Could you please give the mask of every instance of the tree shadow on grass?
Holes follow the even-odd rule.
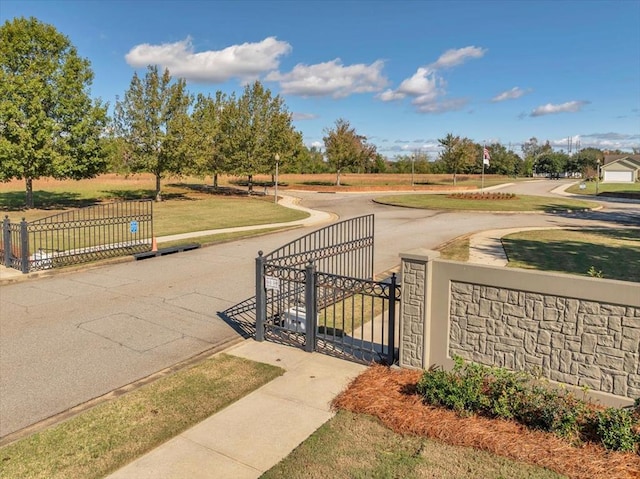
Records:
[[[105,195],[105,200],[124,200],[128,201],[137,200],[153,199],[155,196],[155,190],[149,189],[139,189],[135,190],[104,190],[100,191]],[[186,193],[172,192],[163,192],[162,195],[163,200],[195,200],[193,198],[188,197]]]
[[[572,218],[579,217],[579,218],[618,224],[622,226],[640,226],[640,214],[638,214],[637,210],[623,211],[592,210],[576,212],[568,212],[565,207],[565,211],[556,211],[554,214],[561,217]]]
[[[81,198],[78,193],[68,192],[58,192],[42,191],[38,190],[33,192],[34,202],[34,209],[49,210],[59,210],[85,207],[94,205],[99,203],[101,199],[95,198]],[[22,211],[26,209],[25,204],[25,192],[7,192],[0,194],[0,210],[7,211]]]
[[[640,282],[640,244],[631,246],[596,244],[573,241],[550,241],[540,240],[503,238],[502,242],[510,262],[514,263],[520,267],[546,271],[556,271],[587,276],[589,271],[592,267],[597,271],[601,271],[604,278],[635,282]],[[607,237],[607,233],[602,230],[602,236]]]
[[[220,186],[214,187],[213,185],[199,184],[176,183],[172,184],[168,184],[167,186],[172,187],[188,189],[188,190],[202,193],[210,195],[229,196],[248,196],[248,193],[246,189],[237,188],[232,186]],[[256,186],[255,182],[253,186]]]

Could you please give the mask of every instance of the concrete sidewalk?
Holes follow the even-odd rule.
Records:
[[[469,263],[490,265],[493,266],[505,266],[509,262],[501,241],[503,237],[513,233],[524,231],[562,229],[561,227],[541,227],[515,228],[488,230],[473,234],[469,239]]]
[[[256,478],[279,462],[318,428],[333,416],[330,406],[331,400],[348,385],[351,380],[365,370],[365,366],[317,353],[308,353],[296,348],[249,339],[225,352],[240,357],[281,367],[287,372],[274,380],[107,477],[113,479],[188,479],[222,478],[245,479]]]

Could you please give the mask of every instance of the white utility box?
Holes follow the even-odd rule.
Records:
[[[285,329],[295,332],[306,332],[306,309],[302,306],[295,306],[286,310],[283,314],[284,324],[283,324]]]

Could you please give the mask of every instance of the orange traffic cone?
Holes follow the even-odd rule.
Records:
[[[152,242],[152,247],[151,251],[153,252],[157,252],[158,248],[157,247],[157,242],[155,237],[153,237]]]

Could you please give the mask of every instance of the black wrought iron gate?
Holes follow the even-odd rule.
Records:
[[[395,275],[380,281],[373,280],[374,215],[366,215],[337,223],[321,229],[292,242],[267,255],[260,252],[256,262],[256,339],[276,341],[299,346],[308,351],[318,351],[352,360],[367,363],[374,361],[392,364],[396,358],[396,334],[395,320],[401,292]]]

